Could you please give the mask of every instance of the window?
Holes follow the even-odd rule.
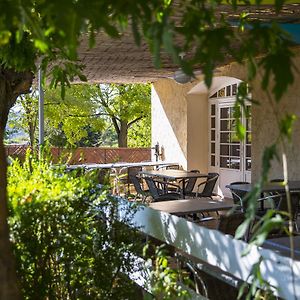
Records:
[[[225,87],[222,88],[215,93],[211,96],[210,97],[211,99],[215,98],[219,98],[230,97],[235,96],[237,94],[238,84],[234,83],[236,84],[229,85]]]

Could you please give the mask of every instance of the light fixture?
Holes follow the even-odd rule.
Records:
[[[183,68],[180,68],[174,72],[174,74],[173,78],[177,83],[184,84],[190,82],[192,78],[191,76],[186,74],[182,69]],[[180,59],[183,60],[185,53],[183,52],[182,51],[179,55]]]
[[[174,73],[173,79],[178,83],[183,84],[190,82],[192,78],[189,74],[188,76],[181,68],[177,70]]]

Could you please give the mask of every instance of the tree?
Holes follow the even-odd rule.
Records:
[[[140,120],[140,121],[134,124],[129,128],[128,133],[128,146],[131,147],[150,147],[151,145],[151,120],[150,116]]]
[[[56,137],[55,131],[59,131],[60,135],[65,136],[67,142],[72,145],[80,145],[89,137],[94,137],[94,145],[98,136],[98,145],[102,142],[105,144],[109,143],[110,137],[104,134],[110,131],[110,127],[113,127],[117,136],[118,147],[127,147],[128,131],[135,125],[144,119],[147,119],[146,125],[150,123],[150,86],[146,84],[132,84],[120,85],[110,84],[94,85],[82,84],[80,85],[74,85],[66,91],[64,99],[62,100],[59,89],[55,90],[47,89],[45,95],[45,115],[47,124],[48,134],[52,134]],[[147,132],[136,132],[139,127],[135,127],[131,133],[132,144],[136,146],[142,143],[141,139],[146,137],[149,146],[150,134],[150,125]],[[140,142],[135,141],[134,133],[138,134]],[[103,135],[98,134],[103,130]]]
[[[48,88],[45,92],[45,112],[47,139],[51,141],[57,146],[65,146],[66,144],[75,145],[93,133],[101,132],[105,126],[105,121],[99,117],[97,112],[98,108],[96,104],[91,100],[89,90],[90,92],[90,86],[85,84],[80,84],[76,85],[72,85],[72,87],[67,89],[63,100],[59,89],[52,89]],[[64,142],[60,145],[55,142],[57,138],[61,139],[61,134],[64,138]]]
[[[100,104],[99,105],[100,114],[108,116],[111,121],[117,134],[119,147],[128,147],[128,130],[139,121],[147,117],[150,118],[150,86],[141,84],[122,84],[118,85],[112,84],[110,85],[104,85],[96,86],[90,90],[93,101]]]
[[[112,37],[118,37],[119,33],[127,26],[129,18],[136,36],[138,38],[138,24],[145,29],[151,24],[152,18],[165,6],[159,1],[150,1],[146,4],[143,0],[135,1],[129,5],[120,0],[113,2],[106,0],[102,1],[91,0],[87,6],[85,1],[39,1],[31,0],[18,2],[5,0],[0,3],[0,89],[0,254],[0,299],[20,299],[20,294],[18,289],[10,242],[7,220],[8,211],[7,206],[6,187],[7,183],[6,174],[7,167],[3,141],[9,111],[19,95],[29,93],[38,62],[45,73],[50,62],[51,64],[52,85],[56,86],[60,82],[63,95],[66,87],[75,76],[79,76],[82,80],[86,79],[80,74],[81,67],[77,60],[77,50],[80,36],[86,32],[89,34],[91,47],[95,40],[96,30],[103,30]]]
[[[40,64],[43,70],[51,63],[52,85],[57,86],[60,82],[63,96],[66,86],[76,77],[84,78],[81,74],[81,67],[77,60],[77,50],[80,38],[85,32],[89,35],[90,46],[94,45],[96,32],[102,30],[115,39],[130,25],[138,45],[143,35],[149,43],[156,65],[160,65],[160,51],[162,44],[176,63],[180,64],[187,73],[192,74],[192,68],[195,64],[200,65],[205,75],[205,82],[209,86],[212,81],[214,66],[227,60],[230,52],[230,59],[247,64],[249,82],[255,78],[259,67],[262,71],[262,89],[268,91],[271,78],[275,78],[271,89],[277,103],[289,85],[293,82],[291,40],[275,22],[270,26],[263,26],[258,20],[253,21],[247,19],[247,13],[242,13],[236,22],[236,28],[224,17],[220,17],[220,8],[221,0],[213,1],[196,0],[184,1],[179,0],[173,6],[173,1],[161,0],[136,0],[129,3],[122,0],[111,1],[107,0],[90,0],[88,4],[85,0],[50,1],[32,0],[15,1],[3,0],[0,5],[0,164],[0,299],[16,299],[20,298],[17,286],[10,243],[7,220],[6,181],[6,161],[3,140],[9,110],[14,104],[19,95],[28,93],[31,87],[36,65]],[[287,117],[282,127],[282,134],[286,136],[290,133],[291,123]],[[193,49],[190,60],[184,62],[178,54]],[[277,13],[282,9],[283,1],[275,1],[274,7]],[[245,92],[238,100],[238,105],[243,105],[243,99],[247,98]],[[237,1],[233,0],[231,8],[234,12],[237,7]],[[171,15],[178,15],[178,6],[182,13],[172,20]],[[258,60],[253,59],[263,53]],[[274,151],[269,156],[274,158]],[[244,4],[250,4],[245,0]]]

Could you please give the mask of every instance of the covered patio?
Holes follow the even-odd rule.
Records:
[[[159,144],[160,160],[177,162],[186,170],[197,169],[204,173],[215,172],[221,174],[216,192],[226,197],[231,197],[230,191],[224,187],[234,181],[245,181],[255,183],[261,174],[263,149],[274,141],[277,132],[276,121],[271,108],[260,86],[259,78],[251,86],[251,98],[259,100],[260,105],[251,105],[251,121],[245,118],[244,123],[248,134],[246,142],[241,142],[236,150],[222,150],[226,145],[228,149],[234,149],[236,142],[229,143],[221,141],[221,135],[233,132],[233,128],[222,130],[222,121],[231,121],[237,86],[246,79],[246,70],[244,66],[232,61],[229,54],[227,61],[215,69],[212,85],[209,89],[205,86],[200,68],[194,70],[196,77],[184,84],[177,83],[174,79],[174,72],[179,69],[166,54],[162,53],[162,64],[160,69],[155,69],[148,47],[142,41],[141,48],[137,47],[132,36],[126,31],[120,39],[112,40],[101,33],[97,35],[96,48],[90,49],[86,46],[87,42],[84,37],[79,52],[89,83],[113,83],[152,82],[152,146]],[[186,255],[204,263],[205,267],[216,276],[228,274],[231,282],[249,280],[249,275],[255,262],[259,261],[260,257],[264,258],[261,268],[263,277],[272,285],[279,288],[277,292],[280,297],[288,299],[300,297],[299,290],[294,290],[300,283],[300,262],[288,259],[289,251],[284,256],[263,248],[253,247],[247,256],[240,256],[249,246],[244,242],[236,240],[217,231],[205,228],[169,212],[149,207],[136,211],[134,218],[136,225],[141,227],[142,232],[170,245]],[[275,18],[284,24],[292,24],[299,30],[300,4],[286,5],[279,17],[267,6],[261,11],[254,9],[250,13],[251,19],[259,18],[268,22]],[[300,156],[298,156],[300,124],[298,119],[295,124],[291,143],[288,150],[288,162],[289,180],[300,181]],[[300,74],[296,72],[294,83],[284,96],[279,108],[282,114],[292,113],[300,116],[299,87]],[[274,160],[269,178],[282,178],[282,162]],[[300,58],[299,45],[293,48],[295,66],[300,67]],[[235,21],[235,16],[224,8],[219,9]],[[121,206],[127,207],[133,204],[121,200]],[[228,113],[229,118],[222,116],[222,113]]]

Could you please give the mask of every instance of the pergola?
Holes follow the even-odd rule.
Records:
[[[98,83],[123,83],[146,82],[153,82],[162,78],[173,78],[174,72],[178,69],[178,65],[174,64],[169,56],[163,50],[161,54],[161,68],[155,68],[150,50],[145,40],[141,40],[141,45],[137,46],[130,30],[121,34],[119,39],[113,39],[103,33],[99,33],[96,37],[96,46],[89,50],[87,37],[83,37],[81,44],[78,51],[80,59],[85,66],[84,72],[89,82]],[[232,11],[231,7],[227,5],[223,5],[218,8],[218,13],[225,15],[231,21],[234,26],[235,21],[242,12],[247,12],[250,19],[258,19],[267,23],[273,20],[285,24],[292,24],[300,27],[300,3],[298,4],[286,4],[280,13],[276,14],[273,6],[267,5],[263,5],[258,8],[255,6],[239,6],[236,11]],[[178,8],[178,16],[174,16],[175,21],[179,21],[180,15],[180,8]],[[231,62],[229,56],[225,63]]]
[[[153,57],[146,41],[142,40],[140,46],[136,45],[134,38],[130,29],[120,34],[120,37],[114,39],[102,32],[97,33],[95,47],[90,49],[87,35],[83,36],[78,51],[79,58],[84,67],[84,73],[89,83],[139,83],[154,82],[163,78],[174,78],[174,72],[180,68],[174,63],[169,55],[163,49],[161,52],[161,65],[159,69],[154,66]],[[274,20],[281,23],[293,25],[297,28],[298,36],[300,31],[300,3],[294,4],[285,4],[279,14],[275,13],[274,6],[268,5],[261,5],[259,8],[255,6],[238,6],[237,10],[233,11],[230,5],[222,5],[218,7],[218,14],[226,16],[234,25],[239,16],[243,12],[247,12],[252,20],[258,19],[268,23]],[[40,96],[39,107],[39,133],[40,139],[39,144],[43,144],[44,139],[43,134],[44,130],[43,103],[43,91],[39,83],[39,92]],[[173,17],[175,22],[179,22],[181,15],[181,10],[176,0],[173,5],[177,6],[177,15]],[[233,61],[228,53],[226,60],[223,65]],[[195,72],[201,72],[200,68],[196,67]]]

